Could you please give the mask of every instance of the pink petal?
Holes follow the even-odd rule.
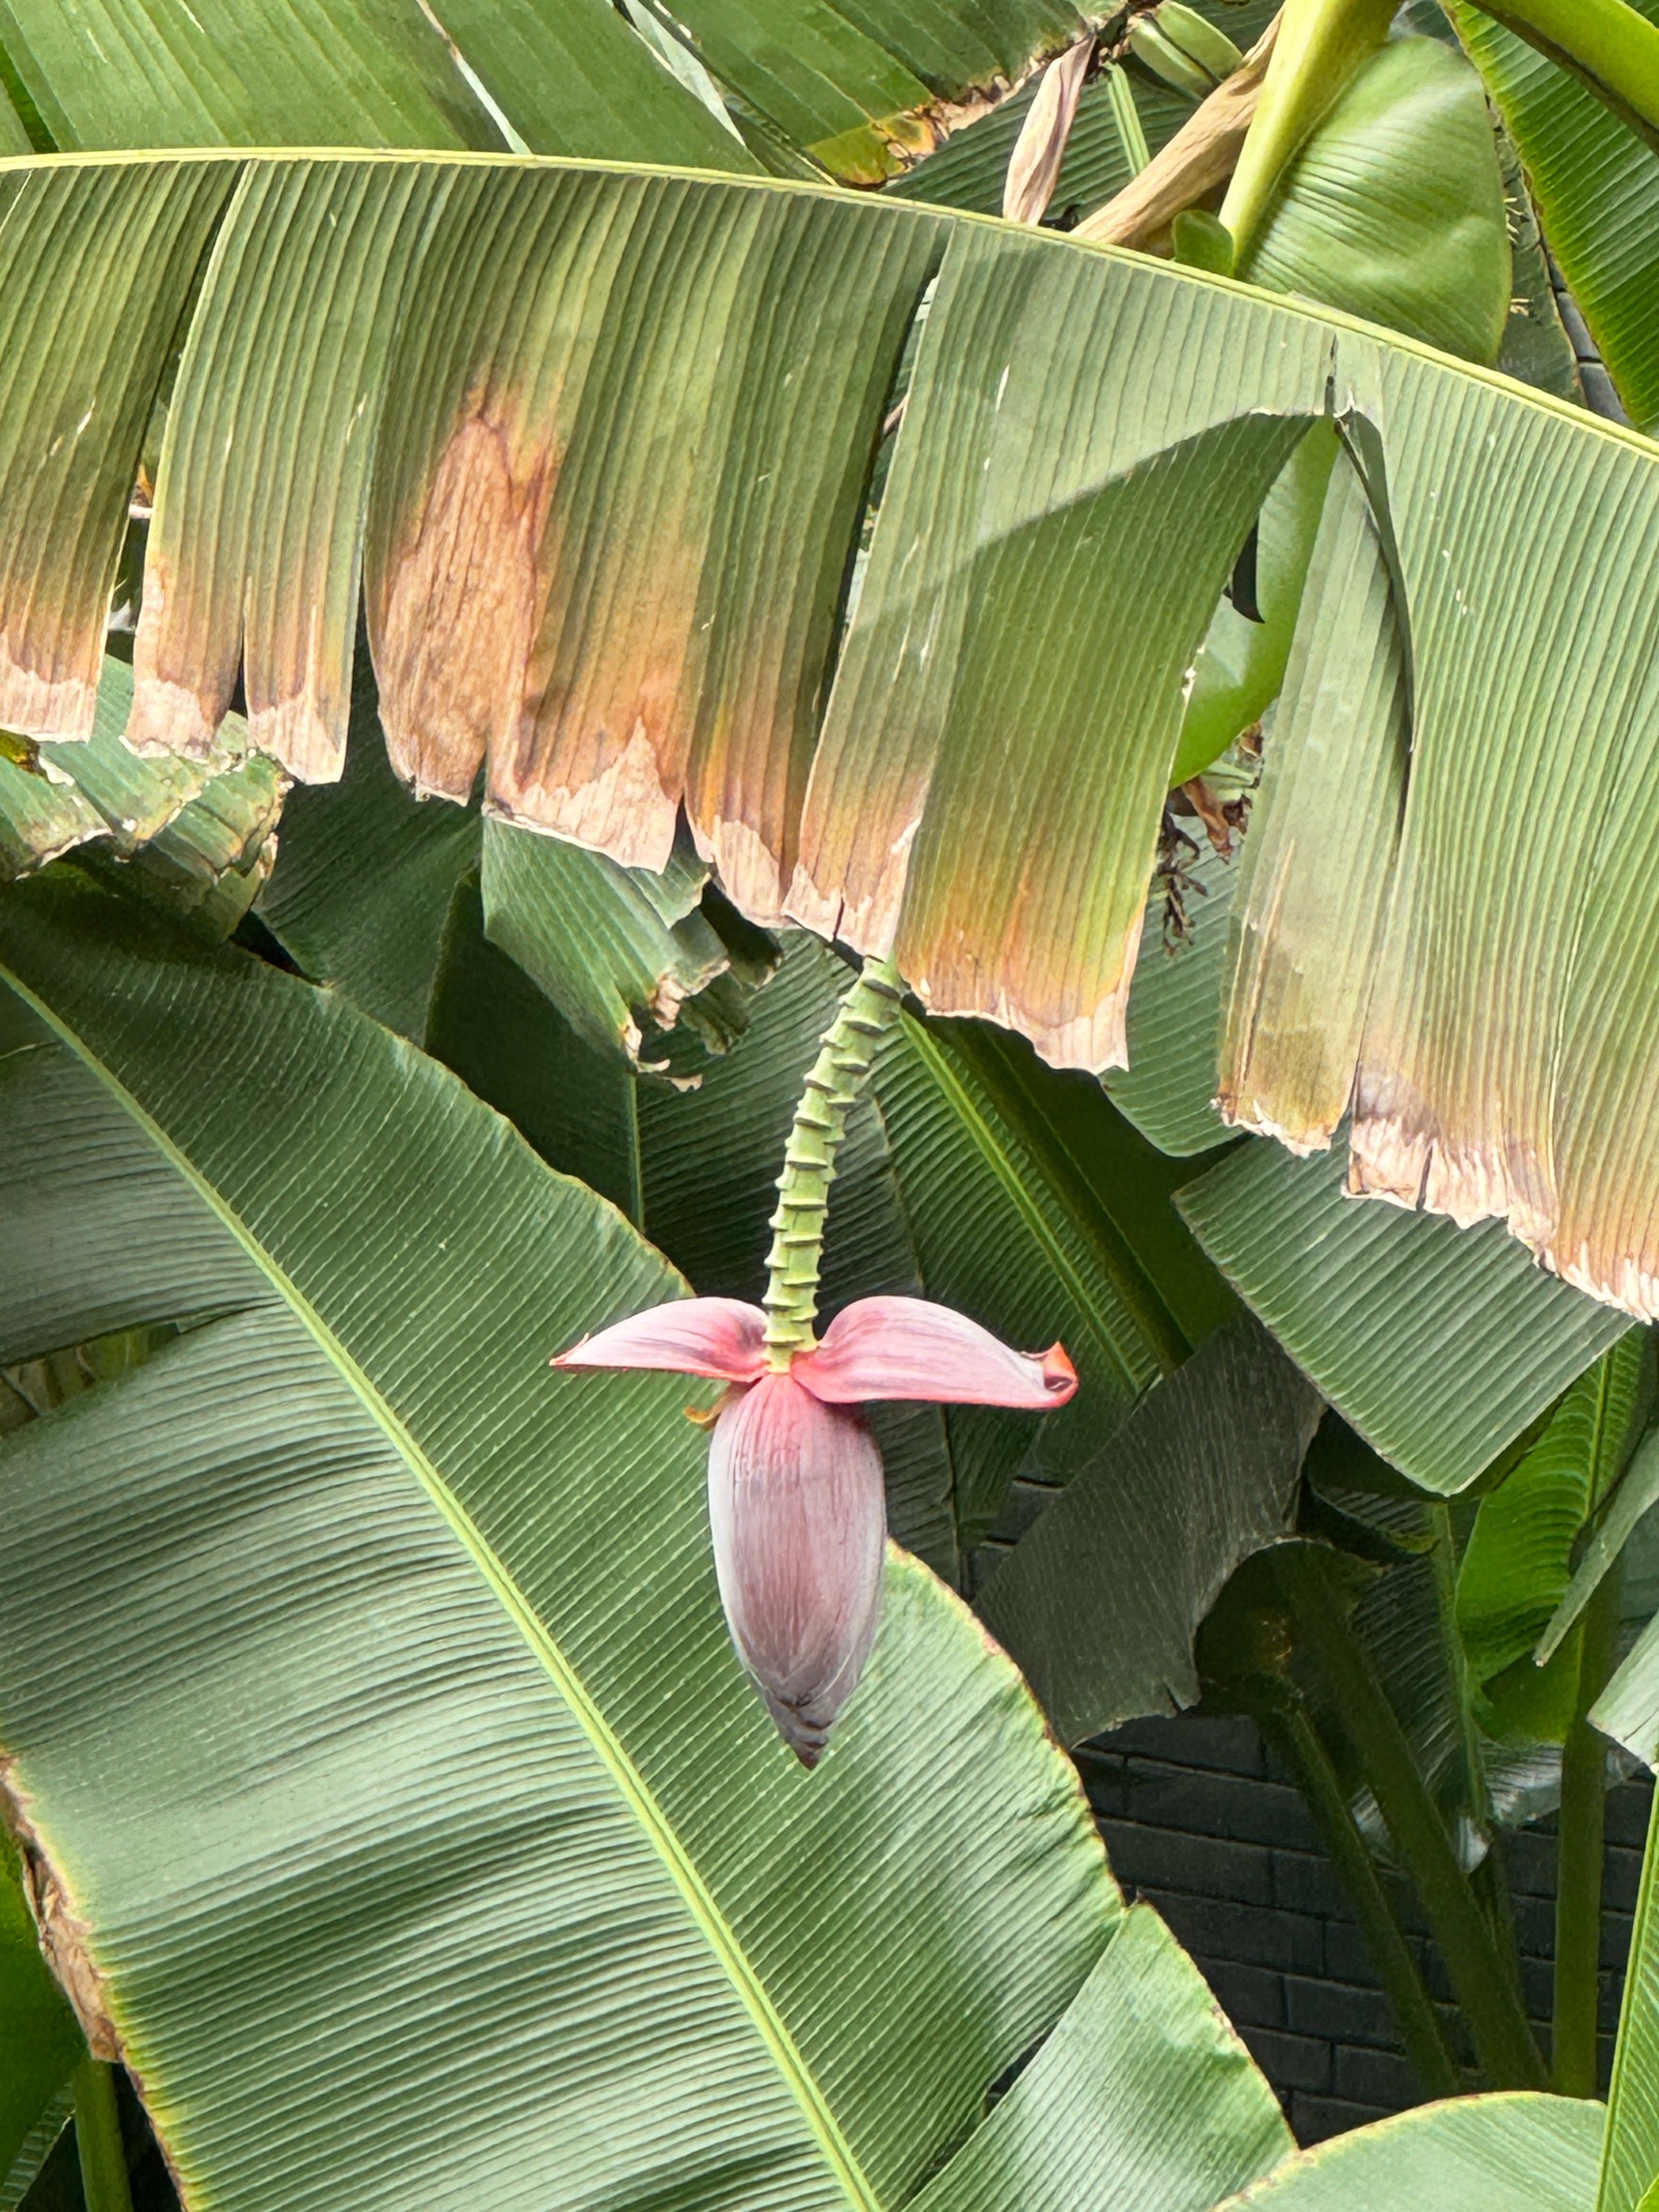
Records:
[[[836,1317],[816,1351],[794,1360],[790,1373],[817,1397],[834,1404],[893,1398],[1036,1409],[1062,1406],[1076,1393],[1077,1374],[1062,1346],[1056,1344],[1041,1356],[1018,1353],[967,1316],[938,1304],[902,1297],[876,1297],[856,1301]]]
[[[765,1316],[759,1308],[731,1298],[705,1297],[668,1303],[617,1322],[581,1341],[549,1363],[558,1369],[589,1368],[665,1370],[742,1383],[754,1382],[768,1370],[763,1339]]]
[[[873,1641],[878,1620],[885,1531],[884,1490],[879,1451],[855,1417],[820,1403],[787,1374],[772,1373],[723,1408],[715,1425],[709,1460],[709,1509],[717,1576],[732,1638],[783,1736],[805,1765],[817,1765],[833,1722],[860,1679]]]

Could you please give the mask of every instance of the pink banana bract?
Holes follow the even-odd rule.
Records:
[[[968,1317],[936,1304],[901,1296],[857,1300],[834,1319],[822,1341],[777,1370],[769,1362],[762,1309],[732,1298],[693,1298],[659,1306],[603,1329],[551,1361],[556,1369],[660,1369],[725,1381],[730,1387],[714,1417],[709,1464],[710,1521],[718,1581],[732,1641],[786,1741],[809,1768],[820,1759],[832,1723],[859,1680],[878,1629],[885,1532],[884,1489],[879,1450],[851,1406],[874,1400],[911,1400],[1045,1410],[1067,1402],[1078,1387],[1074,1368],[1060,1344],[1038,1357],[1016,1352]]]

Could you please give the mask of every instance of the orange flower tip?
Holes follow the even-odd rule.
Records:
[[[1044,1383],[1049,1388],[1055,1403],[1064,1402],[1075,1394],[1079,1380],[1076,1369],[1063,1345],[1057,1341],[1041,1356]]]

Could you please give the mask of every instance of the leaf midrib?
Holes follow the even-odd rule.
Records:
[[[821,2089],[727,1920],[652,1792],[587,1689],[438,1468],[379,1388],[274,1255],[190,1157],[68,1023],[10,969],[0,963],[0,977],[112,1095],[179,1176],[209,1207],[298,1318],[422,1485],[574,1714],[598,1758],[656,1850],[807,2122],[827,2164],[855,2212],[883,2212],[883,2207]]]

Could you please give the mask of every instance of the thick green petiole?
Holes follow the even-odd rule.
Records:
[[[131,2212],[131,2201],[116,2098],[114,2068],[88,2057],[76,2068],[73,2079],[75,2133],[86,2212]]]
[[[1374,1859],[1353,1817],[1347,1796],[1323,1743],[1295,1695],[1264,1696],[1243,1700],[1297,1781],[1337,1875],[1343,1884],[1401,2028],[1407,2057],[1425,2094],[1431,2099],[1457,2095],[1464,2087],[1419,1972],[1392,1909]]]
[[[1457,1857],[1438,1808],[1422,1778],[1404,1729],[1330,1583],[1326,1561],[1309,1546],[1289,1546],[1273,1555],[1274,1571],[1292,1620],[1297,1641],[1311,1659],[1364,1771],[1401,1859],[1425,1905],[1484,2070],[1495,2089],[1541,2088],[1546,2080],[1544,2065],[1492,1929]]]
[[[1288,165],[1364,61],[1384,42],[1395,11],[1395,0],[1285,0],[1279,18],[1278,35],[1260,98],[1221,209],[1219,220],[1233,238],[1236,260],[1241,267]]]
[[[1561,2094],[1592,2099],[1598,2095],[1597,2023],[1607,1741],[1587,1718],[1611,1671],[1620,1608],[1620,1576],[1616,1567],[1599,1586],[1581,1624],[1579,1671],[1574,1717],[1564,1751],[1559,1848],[1552,2037],[1553,2087]]]
[[[895,968],[886,959],[867,958],[828,1031],[805,1081],[787,1143],[778,1204],[769,1224],[775,1235],[768,1259],[768,1284],[763,1304],[768,1318],[765,1339],[771,1366],[786,1370],[795,1353],[811,1347],[825,1216],[847,1118],[872,1064],[880,1039],[899,1018],[904,986]]]

